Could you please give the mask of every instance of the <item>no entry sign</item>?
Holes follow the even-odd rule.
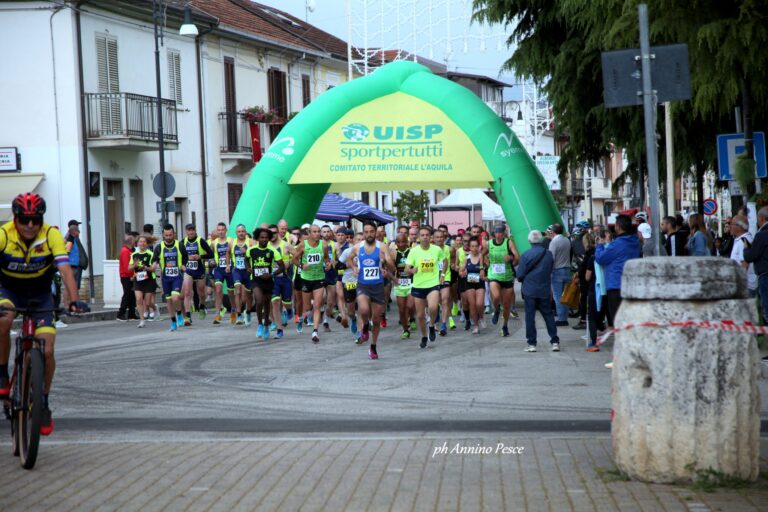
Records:
[[[710,216],[715,214],[718,210],[718,205],[716,201],[712,198],[704,199],[703,206],[703,211],[705,215]]]

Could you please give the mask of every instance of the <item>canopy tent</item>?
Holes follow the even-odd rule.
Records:
[[[458,189],[453,191],[435,206],[439,207],[450,206],[462,206],[481,205],[482,209],[482,221],[505,221],[504,213],[500,205],[495,202],[486,194],[480,189]]]
[[[364,203],[335,194],[325,194],[315,218],[321,220],[335,222],[346,222],[353,218],[360,220],[372,220],[381,223],[390,223],[396,221],[395,217],[391,216]]]

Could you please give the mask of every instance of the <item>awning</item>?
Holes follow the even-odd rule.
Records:
[[[44,177],[45,173],[31,173],[24,172],[20,173],[0,173],[0,221],[4,222],[12,219],[11,204],[15,196],[23,192],[34,191]]]

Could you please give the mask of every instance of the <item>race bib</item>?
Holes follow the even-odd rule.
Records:
[[[343,276],[345,271],[344,269],[340,269],[338,270],[337,271],[337,272],[339,276]]]
[[[241,256],[237,256],[236,258],[235,256],[235,268],[240,269],[245,269],[245,258]]]
[[[365,280],[369,280],[378,279],[380,275],[380,268],[376,267],[371,267],[367,268],[363,268],[363,275]]]
[[[268,268],[262,267],[256,267],[258,268],[254,268],[254,276],[258,277],[269,274],[270,273]]]
[[[186,268],[189,270],[197,270],[198,268],[198,261],[193,261],[191,260],[187,262]]]
[[[175,277],[179,275],[179,268],[177,267],[166,267],[165,270],[165,275],[169,277]]]
[[[402,277],[398,279],[398,286],[403,287],[408,287],[412,286],[411,279],[407,278],[402,278]]]
[[[356,290],[357,286],[357,282],[355,281],[351,281],[344,284],[346,290],[353,291],[351,290]]]
[[[478,273],[468,273],[467,276],[467,282],[472,283],[476,283],[480,282],[480,274]]]
[[[136,273],[136,280],[138,281],[142,281],[146,280],[148,276],[146,271],[143,271]]]
[[[442,260],[438,262],[438,268],[440,272],[444,271],[444,260],[443,262]]]
[[[424,260],[420,262],[420,272],[422,272],[431,273],[435,271],[435,262],[431,260]]]
[[[226,259],[222,258],[220,258],[218,266],[221,268],[226,268]]]
[[[491,269],[493,274],[505,274],[506,272],[506,265],[502,263],[501,264],[497,263],[493,263],[495,264],[492,264]]]
[[[307,264],[311,265],[315,265],[320,263],[322,258],[321,254],[315,253],[311,253],[313,254],[307,254]]]

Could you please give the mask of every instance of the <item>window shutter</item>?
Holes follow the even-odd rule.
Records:
[[[178,104],[182,104],[181,83],[180,54],[178,51],[173,51],[169,50],[167,54],[170,98],[174,100]]]
[[[122,133],[121,120],[121,103],[119,95],[119,76],[117,46],[116,39],[102,35],[96,35],[97,76],[99,93],[107,93],[101,99],[99,103],[101,126],[100,132],[105,135]]]

